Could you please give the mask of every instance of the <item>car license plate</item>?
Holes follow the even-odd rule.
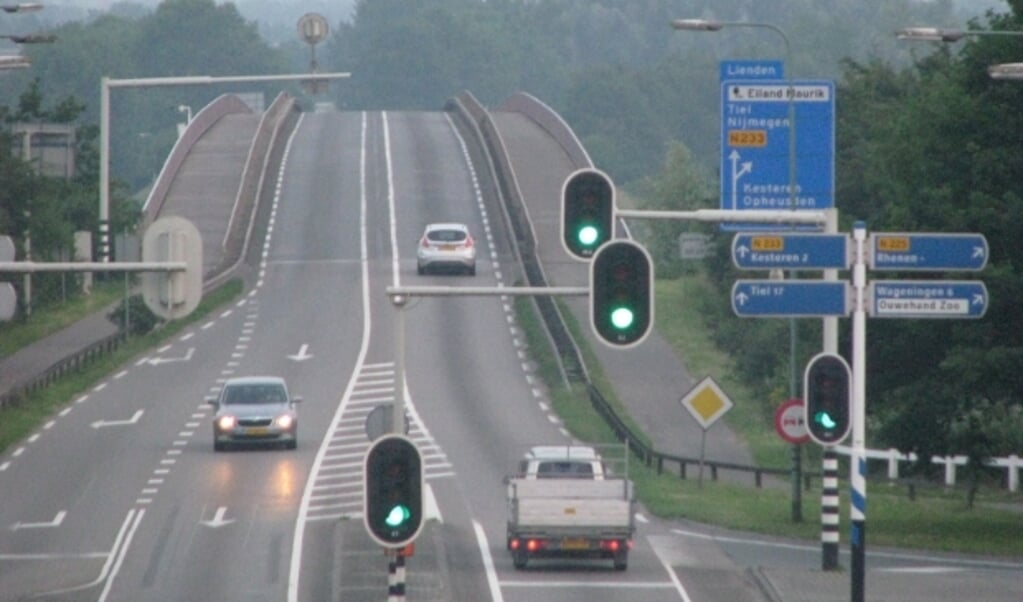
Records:
[[[566,538],[561,541],[561,549],[566,550],[585,550],[589,548],[589,543],[587,539],[581,538]]]
[[[445,251],[452,251],[456,250],[457,247],[455,245],[445,244],[447,245],[442,245],[440,246],[440,250]]]
[[[250,436],[261,436],[269,434],[269,429],[266,427],[247,427],[243,429],[242,434]]]

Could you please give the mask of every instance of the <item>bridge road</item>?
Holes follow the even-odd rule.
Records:
[[[700,456],[701,427],[678,402],[705,374],[690,375],[682,358],[678,357],[667,341],[654,330],[643,344],[628,350],[611,349],[597,340],[589,329],[588,298],[569,297],[566,301],[583,330],[603,369],[632,416],[652,439],[658,451],[695,458]],[[587,264],[577,261],[566,253],[560,240],[560,198],[563,182],[572,171],[583,166],[575,165],[565,151],[537,124],[520,113],[493,111],[493,115],[516,173],[537,238],[537,254],[551,286],[588,286]],[[752,465],[752,457],[745,445],[724,422],[718,422],[707,434],[706,459]],[[736,478],[752,485],[752,477],[735,473]],[[671,307],[657,307],[655,311],[655,320],[658,313],[671,312]],[[721,477],[734,476],[725,470]],[[624,236],[619,225],[618,237]]]

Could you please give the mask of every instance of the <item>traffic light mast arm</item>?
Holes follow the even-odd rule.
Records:
[[[19,261],[21,262],[0,262],[0,273],[73,272],[178,272],[185,271],[188,267],[187,262],[179,261],[157,262],[48,262]]]
[[[641,219],[672,219],[688,221],[724,223],[814,224],[823,225],[827,220],[825,211],[805,210],[736,210],[702,209],[687,211],[616,209],[616,217],[620,218]]]
[[[529,287],[525,286],[505,287],[441,286],[388,286],[385,290],[388,297],[420,297],[469,296],[585,296],[590,294],[590,287]]]

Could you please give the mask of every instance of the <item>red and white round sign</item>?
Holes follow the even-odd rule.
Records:
[[[788,400],[779,406],[775,413],[775,428],[779,435],[788,442],[795,444],[806,443],[810,438],[804,419],[804,403],[802,399],[794,398]]]

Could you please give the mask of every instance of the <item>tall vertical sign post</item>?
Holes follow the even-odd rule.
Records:
[[[980,271],[987,265],[989,249],[984,235],[971,233],[875,233],[868,236],[865,224],[859,222],[854,226],[851,243],[846,235],[813,234],[738,233],[733,241],[733,262],[740,268],[775,269],[852,269],[852,286],[845,282],[807,282],[784,284],[769,280],[740,280],[733,285],[732,302],[734,313],[747,317],[771,317],[852,316],[852,450],[850,466],[851,568],[851,594],[853,602],[865,602],[866,460],[865,449],[866,317],[882,318],[979,319],[985,314],[989,301],[986,287],[982,281],[867,280],[868,267],[876,271]]]

